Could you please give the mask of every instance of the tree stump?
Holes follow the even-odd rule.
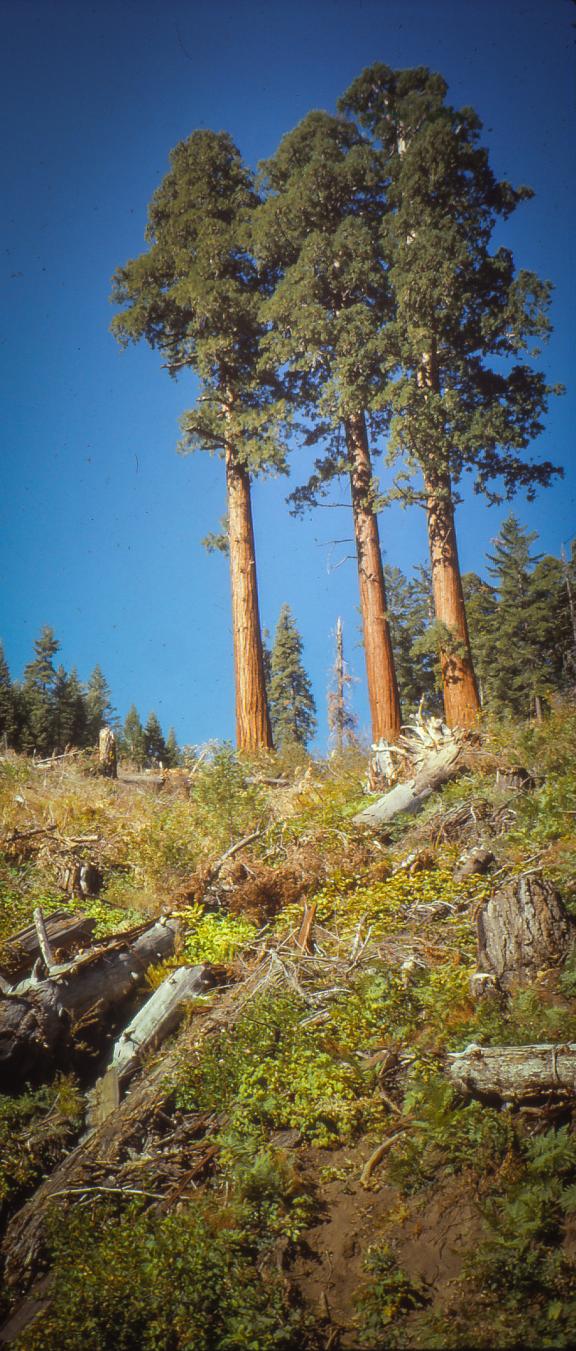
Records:
[[[561,963],[566,957],[575,937],[575,928],[556,889],[539,875],[532,873],[515,879],[486,901],[477,915],[478,963],[480,971],[493,974],[504,989],[511,984],[524,984],[535,978],[538,973]]]
[[[115,736],[111,729],[104,727],[99,734],[99,771],[103,776],[117,779],[117,753]]]

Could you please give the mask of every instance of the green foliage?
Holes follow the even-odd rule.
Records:
[[[478,1179],[494,1173],[516,1142],[512,1114],[485,1107],[475,1100],[463,1105],[444,1076],[433,1069],[422,1077],[413,1077],[404,1099],[403,1112],[410,1121],[410,1131],[399,1143],[389,1163],[389,1176],[409,1192],[430,1184],[443,1172],[454,1174],[470,1169]]]
[[[402,1340],[396,1340],[402,1336],[400,1331],[391,1327],[412,1311],[423,1307],[430,1301],[430,1296],[423,1282],[410,1277],[399,1265],[393,1251],[387,1243],[373,1244],[368,1250],[364,1263],[364,1269],[370,1278],[360,1290],[356,1298],[361,1343],[374,1347],[376,1338],[386,1334],[385,1346],[390,1348],[407,1344]]]
[[[40,1178],[43,1170],[57,1162],[65,1147],[81,1125],[84,1106],[82,1096],[74,1079],[58,1075],[53,1084],[33,1091],[29,1088],[17,1097],[0,1097],[0,1216],[4,1216]]]
[[[281,609],[270,660],[270,679],[268,687],[268,697],[271,723],[275,745],[283,749],[292,744],[305,746],[313,735],[316,727],[315,704],[310,683],[302,663],[302,642],[289,607],[286,603]]]
[[[241,916],[205,913],[201,905],[197,904],[175,912],[181,917],[186,927],[186,935],[182,954],[189,963],[213,962],[217,964],[231,961],[239,949],[249,944],[257,934],[256,926]]]
[[[211,761],[203,766],[195,775],[192,813],[194,824],[202,839],[203,832],[210,840],[211,847],[216,851],[220,845],[225,848],[235,840],[257,828],[266,810],[266,800],[262,789],[256,784],[247,784],[246,773],[241,761],[230,746],[225,745],[216,751]]]
[[[122,731],[121,744],[123,753],[139,768],[143,768],[146,762],[147,751],[145,733],[136,706],[132,705],[126,716]]]
[[[219,1163],[228,1184],[232,1186],[235,1204],[242,1209],[246,1226],[255,1237],[260,1247],[267,1248],[273,1245],[278,1238],[286,1238],[295,1243],[303,1231],[312,1221],[314,1213],[314,1200],[304,1188],[294,1164],[283,1151],[262,1143],[262,1135],[258,1128],[239,1130],[232,1127],[219,1132]]]
[[[214,1213],[214,1207],[200,1202],[162,1220],[133,1209],[119,1217],[100,1207],[88,1226],[85,1212],[75,1212],[64,1223],[55,1217],[52,1232],[53,1282],[51,1303],[17,1344],[19,1351],[129,1351],[295,1351],[303,1345],[303,1320],[289,1307],[280,1278],[257,1261],[258,1252],[252,1236],[241,1229],[242,1215],[231,1208]]]
[[[317,1032],[312,1040],[304,1023],[308,1009],[304,1001],[294,994],[270,996],[258,995],[230,1032],[212,1037],[201,1050],[196,1063],[181,1063],[178,1078],[178,1103],[186,1110],[223,1110],[229,1114],[230,1129],[237,1135],[262,1133],[296,1127],[304,1138],[323,1146],[351,1138],[361,1122],[382,1116],[375,1104],[366,1099],[366,1083],[360,1066],[335,1053],[329,1037]]]

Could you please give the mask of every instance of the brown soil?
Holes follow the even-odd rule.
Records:
[[[367,1188],[360,1183],[360,1175],[371,1150],[365,1141],[361,1146],[333,1151],[308,1149],[300,1152],[299,1163],[308,1182],[316,1185],[319,1219],[306,1233],[296,1258],[285,1266],[287,1274],[305,1305],[326,1327],[326,1347],[354,1351],[367,1343],[360,1343],[356,1323],[356,1299],[366,1279],[364,1262],[370,1246],[384,1241],[391,1245],[401,1268],[414,1280],[425,1284],[437,1311],[449,1304],[452,1286],[461,1273],[464,1258],[477,1239],[483,1225],[464,1178],[446,1180],[413,1197],[405,1198],[396,1187],[387,1183],[384,1168],[375,1173]],[[338,1175],[332,1180],[322,1180],[322,1172],[331,1169]]]

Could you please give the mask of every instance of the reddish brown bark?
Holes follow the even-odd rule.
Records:
[[[345,425],[347,446],[351,464],[350,475],[359,582],[360,603],[373,740],[377,743],[381,738],[393,742],[397,740],[401,725],[401,712],[387,612],[387,606],[377,519],[372,502],[372,469],[364,416],[361,412],[348,418]]]
[[[443,687],[445,719],[449,727],[459,726],[466,727],[473,725],[480,711],[480,701],[473,667],[459,562],[454,519],[454,509],[449,475],[428,476],[425,480],[429,544],[435,612],[436,619],[446,626],[454,636],[458,647],[456,651],[445,650],[440,653]]]
[[[226,470],[234,661],[236,708],[236,739],[238,749],[244,751],[272,749],[273,745],[267,706],[261,630],[259,611],[249,471],[237,460],[231,447],[226,449]]]

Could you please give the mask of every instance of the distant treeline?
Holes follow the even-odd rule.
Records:
[[[130,710],[123,727],[112,704],[110,689],[99,665],[95,667],[88,681],[81,682],[75,667],[68,674],[62,665],[55,666],[54,660],[61,647],[51,627],[45,626],[34,644],[35,658],[27,665],[21,683],[13,681],[0,643],[0,737],[5,746],[24,753],[45,756],[63,752],[67,748],[89,749],[97,745],[102,726],[110,726],[115,732],[121,753],[141,767],[161,763],[166,767],[176,767],[180,760],[180,753],[173,728],[164,736],[157,715],[151,712],[144,727],[134,705]]]
[[[511,714],[518,717],[540,716],[554,694],[569,694],[576,688],[576,544],[572,544],[570,555],[558,558],[533,551],[538,535],[523,528],[512,513],[504,522],[487,558],[487,579],[471,571],[462,577],[470,641],[483,709],[500,715]],[[441,688],[438,655],[443,640],[434,614],[430,573],[422,567],[410,581],[396,568],[384,567],[389,611],[398,680],[404,716],[424,695],[428,706],[442,712]]]
[[[541,716],[555,694],[570,694],[576,687],[576,543],[568,556],[541,555],[532,550],[538,535],[526,531],[512,514],[504,522],[487,559],[488,580],[473,572],[462,576],[470,639],[483,710],[520,717]],[[89,748],[97,745],[100,728],[106,725],[114,728],[121,753],[139,766],[176,767],[183,759],[172,727],[165,737],[155,711],[150,713],[144,725],[134,704],[121,727],[103,671],[97,665],[84,685],[74,667],[70,673],[53,663],[60,646],[51,628],[45,627],[34,645],[35,658],[26,666],[22,682],[13,682],[0,643],[0,737],[6,746],[28,754],[47,755],[64,751],[66,747]],[[440,654],[444,640],[434,613],[430,572],[421,566],[409,580],[399,568],[384,566],[395,665],[404,719],[414,711],[423,697],[427,710],[442,713]],[[302,642],[288,605],[282,607],[271,651],[265,643],[266,690],[275,746],[307,745],[316,728],[316,705],[302,659]],[[340,646],[333,669],[332,689],[328,693],[328,725],[336,745],[354,738],[357,721],[349,705],[353,682],[343,658],[340,629]]]

